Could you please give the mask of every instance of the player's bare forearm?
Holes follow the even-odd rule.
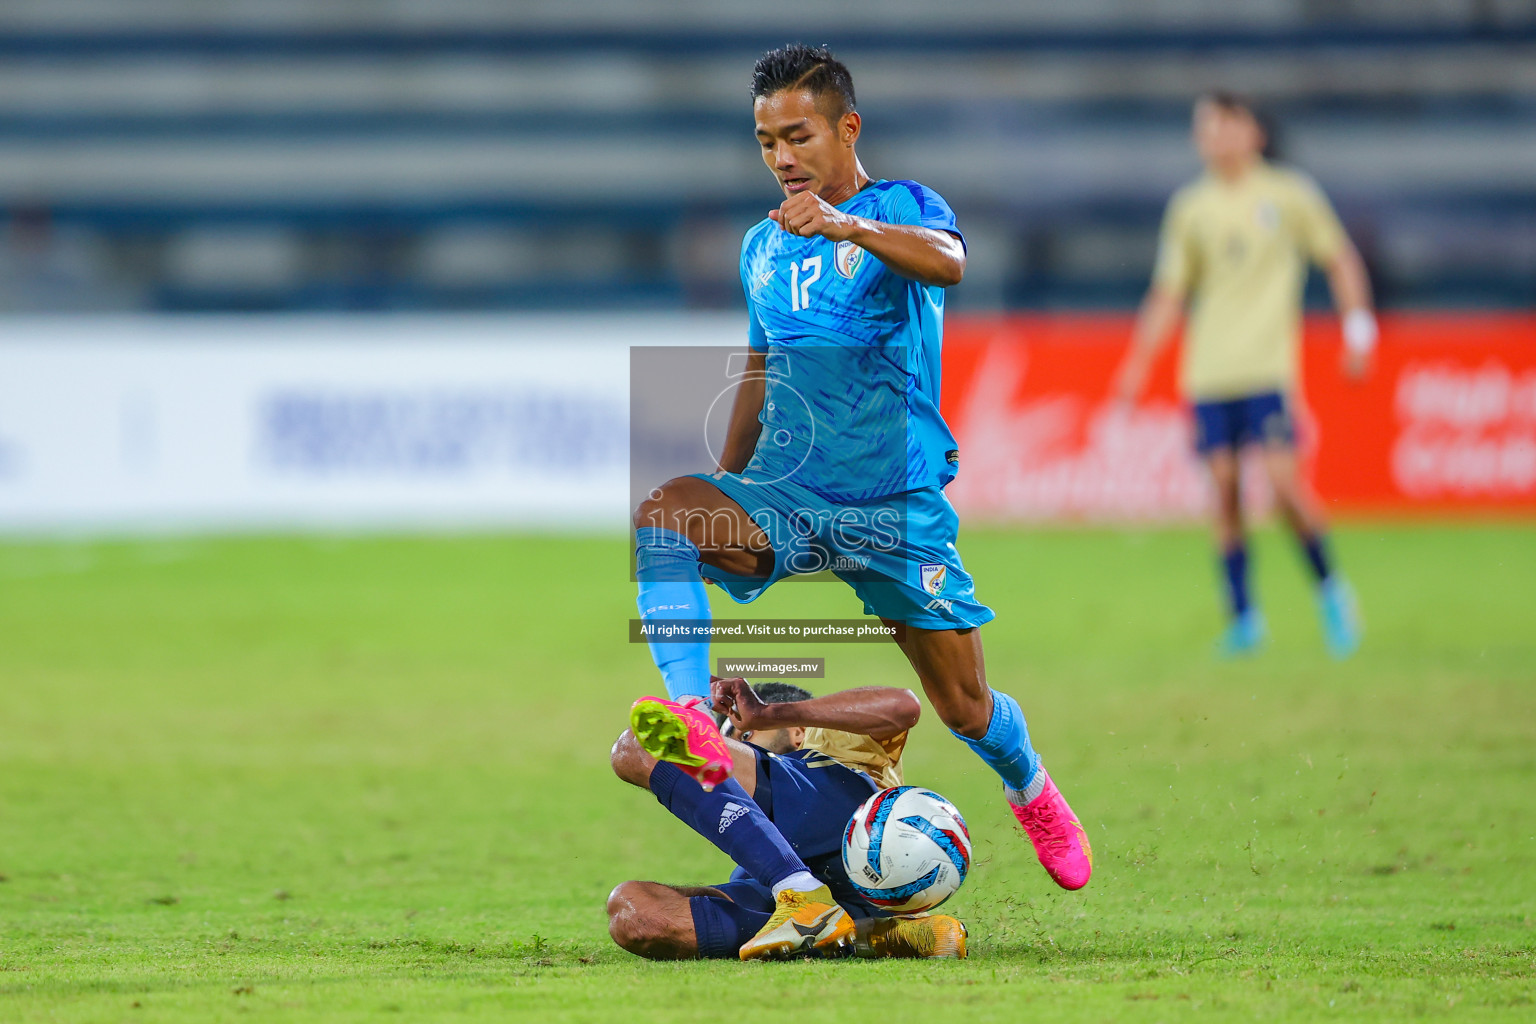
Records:
[[[805,701],[764,705],[770,724],[758,728],[784,728],[793,727],[834,729],[868,736],[878,740],[891,738],[911,729],[919,719],[921,707],[915,695],[909,690],[890,687],[873,686],[846,690]]]
[[[1153,362],[1158,354],[1171,338],[1183,310],[1184,296],[1181,291],[1155,284],[1148,292],[1140,308],[1133,333],[1132,343],[1116,377],[1115,390],[1116,397],[1123,402],[1134,402],[1144,388]]]
[[[784,230],[803,237],[821,236],[833,241],[851,241],[873,255],[894,273],[930,286],[949,287],[961,282],[966,264],[965,248],[958,237],[948,232],[914,225],[892,224],[847,214],[808,191],[788,197],[770,216]]]
[[[873,255],[895,273],[931,286],[949,287],[961,282],[966,266],[966,253],[963,245],[957,237],[946,232],[919,226],[892,224],[860,218],[851,218],[858,223],[846,238]]]
[[[796,727],[832,729],[866,735],[878,740],[889,739],[911,729],[920,717],[921,705],[911,690],[879,686],[855,688],[803,701],[768,704],[761,702],[742,679],[714,679],[712,689],[717,708],[729,714],[737,726],[747,731]]]
[[[765,353],[751,352],[748,357],[745,379],[738,388],[733,404],[725,442],[718,468],[735,473],[743,472],[755,450],[761,429],[760,416],[764,402],[766,357]]]
[[[1364,262],[1355,246],[1346,240],[1338,255],[1327,265],[1327,275],[1336,306],[1342,319],[1345,344],[1342,356],[1342,367],[1347,376],[1358,379],[1367,375],[1379,332],[1373,311],[1370,281]]]
[[[1369,278],[1364,262],[1355,246],[1347,240],[1342,249],[1327,268],[1327,276],[1336,307],[1341,315],[1348,315],[1351,311],[1359,309],[1370,311],[1372,307],[1372,296]]]

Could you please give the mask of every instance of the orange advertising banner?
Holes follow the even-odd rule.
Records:
[[[1040,315],[990,318],[952,317],[946,327],[942,408],[960,443],[961,469],[948,494],[963,513],[992,520],[1158,520],[1191,518],[1205,514],[1208,487],[1193,452],[1189,409],[1175,394],[1173,348],[1160,359],[1147,396],[1126,416],[1109,399],[1111,380],[1130,338],[1132,320],[1124,315]],[[1536,512],[1536,315],[1423,313],[1384,315],[1372,373],[1364,380],[1347,379],[1340,367],[1342,342],[1336,317],[1308,318],[1303,347],[1303,384],[1294,399],[1300,428],[1299,443],[1313,484],[1332,510],[1351,512]],[[1249,467],[1247,493],[1259,505],[1267,499],[1257,467]]]

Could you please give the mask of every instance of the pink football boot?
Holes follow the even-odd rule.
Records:
[[[630,713],[631,730],[642,748],[654,758],[676,764],[709,791],[731,776],[733,765],[732,755],[715,722],[708,712],[708,699],[698,697],[679,703],[663,698],[651,696],[639,699],[632,706]]]
[[[1089,882],[1092,872],[1092,851],[1086,832],[1043,766],[1037,770],[1043,777],[1043,788],[1037,797],[1026,804],[1009,803],[1011,810],[1033,844],[1041,864],[1058,884],[1068,890],[1080,889]]]

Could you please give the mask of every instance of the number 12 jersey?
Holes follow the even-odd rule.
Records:
[[[944,290],[895,274],[871,254],[850,242],[792,235],[767,218],[745,233],[739,265],[748,308],[750,348],[766,355],[767,380],[758,446],[743,477],[765,481],[789,478],[832,502],[851,503],[948,483],[958,470],[956,443],[939,412]],[[836,208],[846,213],[882,223],[921,226],[960,235],[952,209],[936,192],[916,182],[883,180],[871,183]]]

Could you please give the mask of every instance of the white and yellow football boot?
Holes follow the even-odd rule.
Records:
[[[801,956],[837,957],[852,954],[856,928],[853,919],[838,905],[826,885],[808,892],[785,890],[777,894],[775,912],[755,936],[739,948],[740,960],[784,959]]]

